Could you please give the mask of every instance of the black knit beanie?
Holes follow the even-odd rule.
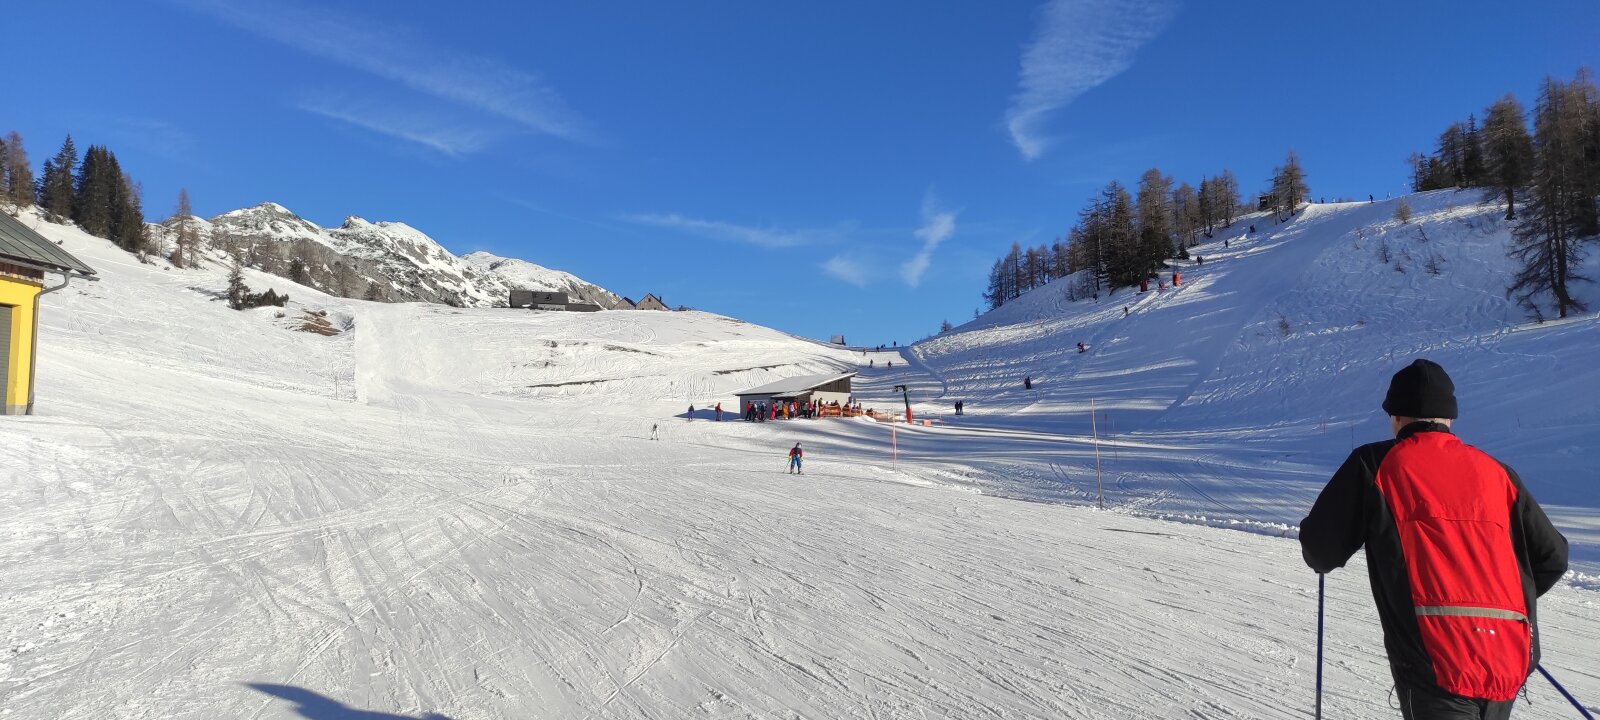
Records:
[[[1453,383],[1443,368],[1436,363],[1423,359],[1417,359],[1411,364],[1395,373],[1382,407],[1387,414],[1398,417],[1455,419],[1459,416]]]

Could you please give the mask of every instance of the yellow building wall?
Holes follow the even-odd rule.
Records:
[[[0,276],[0,307],[0,312],[10,311],[11,315],[11,333],[8,356],[2,359],[7,363],[6,386],[0,390],[0,414],[22,414],[26,412],[29,402],[28,396],[32,371],[33,345],[35,341],[34,310],[41,289],[40,285],[6,276]]]

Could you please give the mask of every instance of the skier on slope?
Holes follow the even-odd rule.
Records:
[[[802,468],[803,452],[798,441],[788,453],[789,463],[789,474],[803,474]]]
[[[716,403],[714,408],[715,420],[719,422],[722,420],[722,413],[723,415],[722,407],[720,402]]]
[[[1407,720],[1458,718],[1508,719],[1516,696],[1540,659],[1535,600],[1558,581],[1567,569],[1567,541],[1555,528],[1514,471],[1491,456],[1458,440],[1449,427],[1458,414],[1452,381],[1440,365],[1421,359],[1395,373],[1382,407],[1389,414],[1395,439],[1357,447],[1328,483],[1301,524],[1300,541],[1305,562],[1320,574],[1342,567],[1364,544],[1370,579],[1403,717]]]

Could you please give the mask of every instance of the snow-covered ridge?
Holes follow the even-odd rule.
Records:
[[[1011,430],[1114,437],[1116,453],[1102,468],[1115,504],[1153,516],[1251,523],[1290,532],[1351,446],[1388,437],[1388,421],[1379,406],[1392,373],[1418,356],[1441,362],[1454,378],[1462,414],[1455,427],[1462,438],[1512,465],[1572,542],[1574,563],[1591,570],[1600,564],[1600,530],[1593,491],[1600,435],[1600,368],[1587,360],[1600,345],[1600,314],[1590,312],[1558,322],[1536,322],[1505,293],[1516,266],[1506,254],[1511,228],[1500,205],[1483,205],[1477,192],[1445,190],[1372,203],[1312,204],[1282,224],[1264,215],[1245,216],[1163,274],[1167,289],[1101,291],[1098,299],[1057,280],[961,327],[914,345],[909,353],[934,382],[921,381],[926,412],[946,412],[957,398],[967,401],[963,424]],[[1084,474],[1065,467],[1071,481],[1048,469],[996,474],[995,490],[1036,499],[1081,501]],[[1585,284],[1579,299],[1600,306],[1600,292]],[[1394,219],[1401,201],[1413,208],[1410,223]],[[1170,287],[1171,269],[1181,272],[1181,287]],[[1591,257],[1587,275],[1600,267]]]
[[[417,300],[461,306],[491,307],[505,305],[511,288],[567,292],[572,298],[611,308],[620,305],[620,296],[565,272],[552,270],[530,262],[485,255],[493,261],[456,256],[424,232],[402,222],[372,221],[349,215],[340,226],[326,229],[300,217],[280,204],[269,202],[224,213],[208,219],[194,219],[203,239],[218,256],[229,246],[240,246],[247,265],[287,278],[297,257],[305,266],[298,281],[341,296],[389,300]],[[177,233],[174,221],[151,226],[154,234],[168,241]]]

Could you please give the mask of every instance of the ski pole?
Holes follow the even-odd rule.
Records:
[[[1536,667],[1542,675],[1577,709],[1582,716],[1588,720],[1594,720],[1593,716],[1584,707],[1576,698],[1572,695],[1546,670],[1541,665]]]
[[[1319,573],[1319,594],[1317,628],[1318,629],[1317,650],[1316,695],[1316,704],[1315,717],[1320,720],[1322,716],[1323,655],[1324,637],[1325,574]]]

